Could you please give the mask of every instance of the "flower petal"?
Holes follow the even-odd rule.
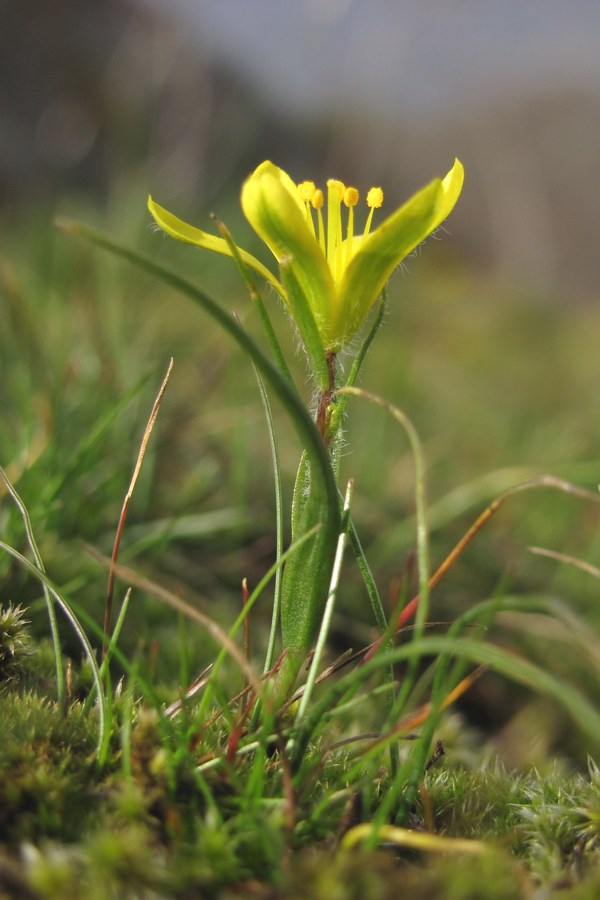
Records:
[[[270,162],[265,162],[259,166],[243,185],[241,196],[241,204],[247,219],[258,235],[268,246],[279,262],[285,261],[297,280],[310,306],[320,332],[324,339],[329,327],[334,296],[334,287],[331,274],[325,255],[306,222],[306,212],[298,194],[297,188],[287,174]]]
[[[464,180],[464,168],[459,160],[455,159],[453,167],[448,173],[442,181],[443,196],[435,218],[432,230],[438,227],[452,211],[460,195]]]
[[[148,200],[148,209],[159,227],[166,233],[175,239],[215,252],[231,257],[232,253],[226,241],[222,238],[214,236],[186,223],[159,205],[149,195]],[[280,283],[266,266],[249,253],[240,248],[239,252],[244,263],[257,272],[274,286],[279,294],[283,296],[283,289]]]
[[[336,320],[331,332],[337,334],[340,347],[350,340],[368,313],[370,308],[381,292],[390,276],[405,256],[430,234],[443,194],[442,182],[438,178],[416,194],[362,241],[345,271],[340,287],[334,316]]]
[[[418,192],[360,243],[345,272],[339,291],[332,331],[340,336],[340,347],[350,340],[360,326],[394,270],[411,251],[439,226],[452,210],[461,192],[464,176],[462,164],[456,159],[454,165],[443,180],[436,179]]]

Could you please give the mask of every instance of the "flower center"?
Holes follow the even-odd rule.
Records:
[[[366,237],[370,231],[374,210],[382,206],[384,193],[380,187],[373,187],[367,192],[366,201],[369,211],[362,235],[354,235],[354,208],[359,202],[359,191],[354,187],[345,185],[340,181],[331,178],[327,183],[327,223],[326,228],[322,210],[325,200],[323,192],[311,181],[304,181],[298,185],[299,194],[306,210],[306,222],[314,236],[318,239],[320,246],[328,261],[335,283],[339,282],[357,247],[361,237]],[[342,204],[347,209],[345,237],[343,232],[342,213]]]

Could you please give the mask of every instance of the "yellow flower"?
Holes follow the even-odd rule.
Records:
[[[394,270],[407,255],[442,223],[452,210],[461,192],[464,174],[458,159],[444,179],[436,179],[419,191],[376,228],[371,230],[373,212],[383,204],[383,191],[372,187],[366,198],[369,211],[363,233],[355,234],[355,209],[359,199],[358,190],[331,179],[327,185],[327,197],[311,182],[294,183],[286,173],[269,161],[262,163],[244,183],[241,195],[242,209],[252,227],[273,253],[279,264],[279,279],[252,255],[240,249],[243,261],[271,283],[282,297],[301,334],[309,354],[338,352],[352,339]],[[186,224],[149,199],[149,208],[158,225],[171,236],[213,251],[232,255],[227,242]],[[345,234],[342,219],[342,207],[347,209]]]

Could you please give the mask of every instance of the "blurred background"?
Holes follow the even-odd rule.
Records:
[[[464,161],[469,178],[466,194],[452,221],[453,246],[499,272],[553,290],[566,287],[578,296],[595,296],[599,264],[594,231],[599,166],[600,10],[594,0],[465,0],[430,0],[417,4],[391,0],[154,0],[58,0],[50,6],[42,0],[4,1],[1,7],[0,181],[3,199],[12,204],[76,189],[101,194],[134,178],[165,199],[200,216],[230,184],[268,156],[301,177],[337,175],[362,186],[381,181],[394,202],[435,174],[445,172],[456,154]]]
[[[129,518],[122,554],[161,578],[193,590],[213,613],[228,623],[243,574],[256,581],[273,559],[272,490],[260,401],[245,362],[197,311],[132,271],[53,229],[54,215],[76,215],[193,276],[256,327],[232,266],[153,234],[145,207],[147,193],[181,217],[209,230],[211,210],[220,213],[241,245],[262,253],[239,212],[239,185],[256,164],[269,157],[298,180],[337,177],[364,190],[380,183],[390,210],[459,157],[467,169],[464,193],[438,240],[430,240],[392,282],[387,322],[365,366],[362,384],[407,409],[422,437],[427,458],[434,562],[439,562],[486,503],[514,482],[548,470],[595,492],[599,478],[600,342],[598,223],[600,172],[600,5],[594,0],[421,0],[57,0],[3,0],[0,4],[0,260],[2,365],[0,459],[26,499],[54,578],[101,608],[98,571],[80,547],[83,539],[107,553],[148,411],[169,356],[176,356],[173,378]],[[442,621],[493,592],[544,592],[598,625],[597,580],[577,570],[529,555],[527,545],[540,544],[599,563],[600,521],[595,505],[541,490],[511,500],[434,596],[434,615]],[[357,479],[355,510],[383,595],[391,595],[414,543],[412,462],[402,434],[379,411],[357,403],[352,413],[344,471]],[[490,676],[473,692],[469,714],[522,760],[575,740],[560,716],[514,717],[514,695]],[[373,629],[359,580],[351,567],[335,630],[336,650],[368,640]],[[541,623],[502,619],[497,639],[519,643],[545,660],[558,637]],[[2,594],[15,600],[32,594],[21,574],[4,560]],[[279,430],[289,492],[298,450],[283,418]],[[150,638],[162,611],[133,617],[132,635]],[[181,656],[177,639],[163,638],[164,672]],[[19,518],[4,510],[0,522],[18,544]],[[572,649],[569,672],[585,669],[577,649]],[[281,315],[276,325],[296,356]],[[303,385],[303,361],[296,357],[299,383]]]

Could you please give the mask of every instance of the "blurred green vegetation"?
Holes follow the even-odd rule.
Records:
[[[240,607],[242,577],[254,584],[274,559],[274,503],[267,434],[253,372],[235,348],[195,308],[133,270],[54,228],[50,213],[22,213],[6,230],[0,258],[0,340],[2,361],[0,459],[28,507],[50,578],[101,621],[107,572],[88,554],[86,543],[109,556],[118,518],[148,414],[171,355],[174,369],[129,512],[120,557],[176,590],[184,591],[225,626]],[[511,485],[547,471],[597,493],[600,441],[597,425],[600,402],[596,375],[600,309],[562,296],[537,295],[514,284],[499,284],[465,265],[447,238],[429,242],[390,283],[387,318],[365,362],[361,384],[406,410],[424,442],[427,465],[433,566],[439,563],[489,501]],[[539,545],[592,562],[599,558],[600,506],[555,491],[539,489],[510,498],[432,595],[432,619],[446,622],[475,602],[498,593],[537,594],[557,599],[589,625],[588,637],[596,653],[599,619],[596,579],[576,568],[528,553],[528,545]],[[382,595],[392,597],[414,547],[414,471],[407,441],[393,420],[364,401],[351,400],[342,476],[355,478],[354,515]],[[156,257],[193,278],[239,316],[251,331],[260,335],[258,320],[231,264],[152,233],[142,196],[132,189],[99,211],[76,198],[65,204],[65,211]],[[178,680],[182,645],[173,614],[157,601],[135,595],[125,628],[124,645],[139,650],[167,681]],[[503,617],[493,628],[491,637],[523,647],[536,660],[567,669],[587,685],[586,659],[572,634],[549,626],[545,617]],[[370,608],[358,576],[349,559],[333,634],[334,651],[359,646],[374,636]],[[487,676],[464,701],[465,713],[491,734],[507,729],[517,709],[535,702]],[[38,591],[7,557],[0,558],[0,592],[5,600],[30,605],[36,633],[48,630]],[[581,762],[586,753],[553,710],[542,716],[540,745],[545,753],[558,746]],[[300,448],[278,408],[276,424],[289,498]],[[311,387],[282,311],[273,313],[277,332],[293,358],[293,371],[310,403]],[[256,250],[233,193],[218,209],[240,243]],[[1,503],[0,522],[5,541],[23,549],[22,524],[8,502]],[[214,649],[202,634],[185,634],[192,671],[209,663]],[[253,621],[256,645],[263,641],[270,613],[266,593]],[[527,728],[509,740],[517,760],[526,756]],[[67,652],[80,653],[72,635],[64,629]]]

